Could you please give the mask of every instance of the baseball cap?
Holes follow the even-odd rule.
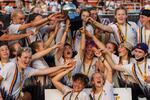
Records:
[[[150,17],[150,7],[146,7],[144,8],[140,11],[140,15],[144,15],[145,16]]]
[[[146,53],[148,53],[148,49],[149,49],[147,45],[148,44],[142,43],[137,44],[134,48],[135,49],[140,49],[144,51]]]

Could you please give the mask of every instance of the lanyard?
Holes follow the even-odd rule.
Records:
[[[85,62],[83,62],[83,71],[85,75],[88,75],[92,66],[93,59],[91,60],[90,65],[88,66],[88,71],[86,72],[85,68],[86,66],[85,66]],[[84,60],[83,61],[84,61]]]
[[[71,80],[72,72],[70,72],[67,74],[67,78],[69,79],[69,82]]]
[[[78,93],[76,96],[74,100],[78,100],[78,96],[82,90],[79,92]],[[73,90],[70,95],[69,100],[71,100],[73,94]]]
[[[147,60],[145,58],[144,65],[144,73],[142,73],[142,72],[138,64],[139,63],[136,63],[139,71],[144,81],[146,80],[146,72]]]
[[[98,100],[100,100],[103,90],[102,91],[99,95],[98,98]],[[93,92],[93,100],[96,100],[95,96],[95,92]]]
[[[22,98],[24,95],[22,91],[23,86],[24,74],[24,70],[20,72],[20,94],[19,94]]]
[[[66,93],[67,94],[63,96],[62,100],[64,100],[64,99],[69,93],[70,95],[69,100],[71,100],[72,95],[73,95],[73,91],[68,91],[70,92]],[[78,96],[81,92],[82,90],[79,92],[78,93],[75,98],[75,100],[78,100]],[[71,94],[70,94],[70,93],[71,93]]]
[[[146,34],[146,29],[144,29],[144,39],[145,41],[142,42],[145,42],[148,46],[150,41],[150,36],[148,37],[148,41],[146,41]]]
[[[0,61],[1,65],[2,65],[2,69],[4,69],[5,64]]]
[[[121,43],[126,41],[127,40],[127,36],[128,24],[126,22],[125,27],[125,36],[123,33],[120,25],[118,24],[116,24],[118,28],[118,30],[120,41]]]

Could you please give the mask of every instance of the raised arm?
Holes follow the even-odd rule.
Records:
[[[93,39],[93,40],[100,49],[102,49],[105,54],[105,57],[112,68],[119,71],[125,71],[124,67],[122,65],[118,65],[113,62],[112,57],[112,53],[108,51],[105,47],[105,45],[94,36],[90,35],[87,31],[86,33],[87,35]]]
[[[5,34],[7,33],[3,34],[0,38],[0,41],[10,41],[17,40],[28,37],[29,36],[33,34],[34,33],[21,34]]]
[[[88,19],[89,22],[98,28],[102,30],[107,32],[112,33],[113,31],[111,27],[107,25],[104,25],[96,21],[90,17]]]
[[[55,49],[60,47],[61,45],[61,43],[57,43],[57,44],[49,48],[47,48],[47,49],[37,53],[36,52],[33,56],[32,54],[32,61],[42,57],[46,55],[51,51]]]
[[[63,77],[67,74],[72,70],[74,69],[72,68],[70,68],[58,74],[54,77],[52,78],[52,82],[57,89],[63,93],[64,86],[60,81],[62,78]]]
[[[106,77],[105,77],[107,81],[110,81],[108,82],[112,83],[112,69],[107,61],[108,60],[104,60],[104,62],[106,70]]]
[[[61,14],[59,13],[55,13],[57,14],[52,14],[47,17],[40,20],[36,22],[33,22],[21,25],[19,28],[19,30],[23,30],[30,27],[35,27],[45,23],[48,21],[50,21],[52,18],[61,16]]]
[[[54,39],[54,38],[58,32],[59,28],[59,24],[58,23],[55,27],[55,30],[52,32],[51,32],[49,37],[47,41],[45,42],[44,43],[45,48],[48,48]]]
[[[88,32],[86,32],[86,35],[92,38],[93,40],[100,49],[107,51],[106,54],[107,54],[111,57],[112,57],[112,53],[107,50],[106,49],[105,45],[100,41],[93,35],[92,35]]]
[[[68,18],[66,22],[66,27],[63,35],[60,42],[64,45],[65,43],[66,37],[69,30],[70,24],[70,22]],[[63,48],[64,50],[63,45],[60,49],[59,47],[56,53],[56,59],[59,60],[63,53]]]
[[[79,51],[80,55],[79,53],[81,59],[83,59],[85,48],[85,43],[86,39],[85,38],[85,34],[86,30],[82,27],[80,30],[81,34],[81,38]]]
[[[114,63],[113,60],[108,56],[110,55],[105,55],[105,57],[107,61],[111,67],[113,69],[119,71],[125,71],[125,70],[124,66],[120,64],[120,65]]]

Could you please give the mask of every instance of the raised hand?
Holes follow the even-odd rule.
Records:
[[[83,35],[84,33],[85,35],[86,31],[84,27],[82,27],[81,26],[80,31]]]
[[[102,50],[100,49],[95,49],[94,52],[95,56],[100,57],[102,56]]]
[[[49,20],[56,20],[56,18],[65,16],[60,13],[55,13],[50,15],[47,17]]]
[[[96,71],[100,72],[104,72],[105,68],[104,62],[103,64],[102,61],[96,61],[95,65]]]
[[[63,43],[59,42],[54,46],[57,48],[62,48],[63,47]]]
[[[150,83],[150,76],[146,76],[146,79],[144,81],[148,83]]]
[[[75,67],[76,61],[72,60],[68,60],[65,64],[65,68],[70,68]]]
[[[88,37],[92,38],[94,36],[92,34],[87,31],[85,33]]]
[[[70,26],[70,20],[68,18],[66,21],[66,26],[65,31],[68,31]]]
[[[86,20],[86,21],[92,23],[96,21],[92,18],[92,17],[88,17]]]

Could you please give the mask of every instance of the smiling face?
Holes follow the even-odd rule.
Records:
[[[102,87],[104,83],[103,76],[99,73],[94,73],[92,76],[92,81],[91,81],[95,88],[96,87]]]
[[[94,55],[93,47],[92,44],[88,44],[86,47],[85,53],[85,57],[88,59],[93,59]]]
[[[96,10],[91,10],[90,12],[90,16],[95,20],[97,20],[98,17],[97,14]]]
[[[13,17],[13,23],[18,24],[23,24],[25,19],[25,15],[21,12],[18,12],[16,16]]]
[[[32,56],[31,52],[30,52],[26,50],[27,51],[23,51],[20,57],[18,57],[18,63],[22,66],[19,66],[23,69],[27,68],[31,61]]]
[[[83,81],[76,79],[78,80],[73,81],[73,91],[75,92],[79,92],[85,87],[84,82],[81,82]]]
[[[136,48],[134,51],[134,55],[136,60],[146,56],[146,54],[143,50]]]
[[[81,18],[83,22],[86,22],[86,20],[90,15],[91,14],[87,11],[83,11],[81,15]]]
[[[120,57],[122,57],[128,55],[128,51],[124,45],[122,44],[120,44],[118,48],[118,52]]]
[[[140,21],[143,26],[145,26],[147,23],[148,22],[150,21],[150,17],[144,16],[145,15],[140,15],[139,21]]]
[[[112,53],[113,53],[117,52],[115,50],[115,46],[111,43],[107,43],[106,46],[107,50]]]
[[[127,17],[126,11],[123,9],[118,9],[116,12],[115,19],[116,17],[117,23],[122,24],[126,23]]]
[[[7,45],[4,45],[0,47],[0,57],[6,59],[10,58],[9,57],[9,55],[10,53]]]

